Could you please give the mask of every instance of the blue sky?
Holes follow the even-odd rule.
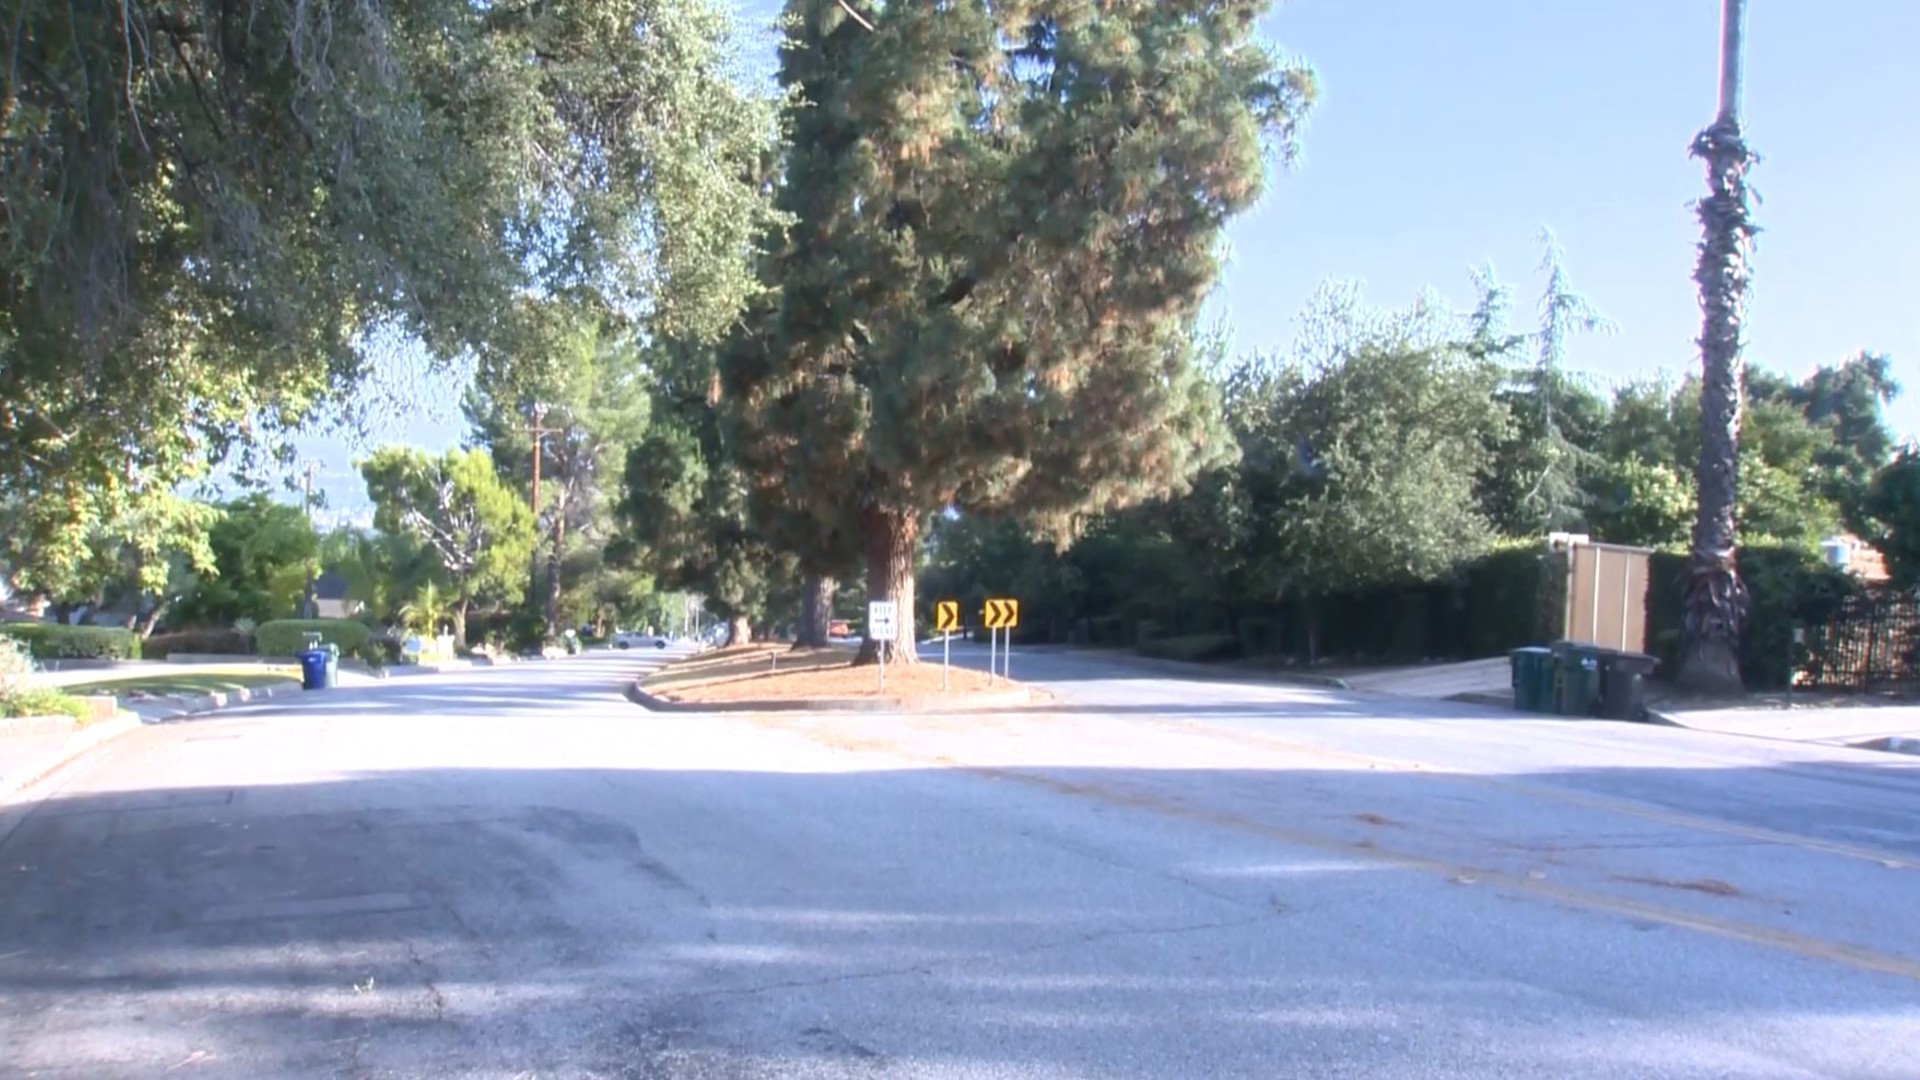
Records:
[[[1322,279],[1360,279],[1374,303],[1402,306],[1430,285],[1464,308],[1471,301],[1468,267],[1490,261],[1517,293],[1517,322],[1536,299],[1540,227],[1557,232],[1576,285],[1620,325],[1617,334],[1575,341],[1569,363],[1609,380],[1691,369],[1699,317],[1691,274],[1698,229],[1688,204],[1703,190],[1702,172],[1686,148],[1716,107],[1719,0],[1613,0],[1597,5],[1548,0],[1295,0],[1278,6],[1264,24],[1268,38],[1316,68],[1323,88],[1295,169],[1274,175],[1263,203],[1230,228],[1231,258],[1215,304],[1241,351],[1286,348],[1295,316]],[[1893,355],[1896,375],[1913,387],[1889,412],[1904,437],[1920,436],[1920,218],[1910,194],[1920,173],[1920,67],[1910,60],[1920,29],[1920,4],[1910,0],[1752,0],[1748,26],[1746,128],[1761,161],[1752,178],[1762,200],[1747,353],[1750,362],[1798,376],[1864,348]],[[374,424],[373,439],[441,448],[459,440],[459,375],[418,383],[402,414]],[[331,437],[305,439],[334,509],[352,514],[365,503],[350,460],[365,449]],[[743,7],[746,18],[767,18],[779,5],[760,0]]]

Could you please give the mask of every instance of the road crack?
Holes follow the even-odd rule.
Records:
[[[415,944],[409,940],[407,947],[410,962],[425,973],[422,979],[436,1022],[443,1022],[445,1018],[446,1001],[436,982],[437,970],[420,955]]]

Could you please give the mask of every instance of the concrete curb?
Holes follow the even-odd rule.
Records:
[[[0,804],[5,802],[101,744],[143,727],[210,712],[225,707],[284,695],[301,689],[297,683],[172,698],[123,703],[121,711],[114,718],[74,729],[59,748],[0,780]],[[61,722],[72,722],[68,717],[10,719],[0,729],[0,734],[29,734],[36,728],[58,728]],[[14,725],[25,728],[22,732],[14,729]]]
[[[634,682],[627,685],[626,696],[633,703],[653,712],[696,714],[701,713],[753,713],[776,712],[841,713],[927,712],[963,711],[979,708],[998,708],[1035,704],[1033,696],[1028,690],[960,695],[948,698],[909,699],[891,698],[837,698],[778,701],[746,701],[715,703],[673,702],[651,695]]]
[[[0,779],[0,807],[15,796],[44,779],[97,746],[144,726],[147,722],[137,714],[125,713],[114,719],[97,723],[78,729],[68,736],[59,749],[51,752],[14,773]]]
[[[1208,663],[1145,657],[1124,649],[1050,645],[1046,646],[1027,646],[1025,651],[1035,655],[1063,655],[1081,657],[1109,663],[1117,667],[1133,667],[1164,671],[1196,679],[1277,683],[1349,691],[1355,690],[1346,679],[1337,676],[1259,668],[1231,662]],[[1019,656],[1021,650],[1017,648],[1014,656]]]
[[[226,707],[298,692],[301,688],[298,683],[283,684],[177,697],[146,699],[139,702],[123,703],[123,707],[136,708],[143,706],[142,715],[156,722],[204,713]]]

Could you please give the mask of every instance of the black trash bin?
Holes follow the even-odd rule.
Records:
[[[1600,655],[1600,698],[1596,715],[1605,719],[1632,721],[1643,721],[1647,716],[1645,680],[1658,666],[1658,658],[1645,654],[1607,650]]]

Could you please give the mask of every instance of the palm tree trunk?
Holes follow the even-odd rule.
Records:
[[[1714,123],[1696,138],[1691,152],[1705,163],[1709,193],[1697,206],[1703,232],[1695,278],[1699,286],[1703,321],[1700,345],[1702,369],[1702,441],[1697,475],[1698,504],[1686,581],[1682,652],[1676,682],[1689,689],[1710,692],[1740,692],[1739,644],[1747,597],[1736,566],[1736,506],[1739,435],[1744,392],[1744,368],[1741,337],[1750,272],[1749,259],[1755,229],[1750,217],[1746,175],[1755,159],[1742,138],[1739,112],[1741,47],[1745,0],[1724,0],[1719,112]]]

